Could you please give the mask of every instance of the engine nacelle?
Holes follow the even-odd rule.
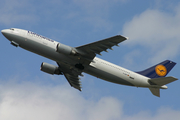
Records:
[[[62,74],[62,73],[59,68],[60,67],[58,67],[54,65],[43,62],[41,65],[41,66],[40,70],[47,73],[52,74],[52,75],[55,74],[59,75]]]
[[[76,54],[76,51],[73,49],[76,49],[69,46],[59,43],[58,43],[56,48],[56,52],[62,53],[67,55],[71,55],[69,54],[74,55]]]

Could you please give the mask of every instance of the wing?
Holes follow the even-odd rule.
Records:
[[[101,55],[102,50],[103,51],[107,52],[107,49],[111,49],[112,51],[112,47],[116,45],[117,47],[119,43],[122,42],[127,39],[127,38],[120,35],[118,35],[113,37],[112,37],[102,40],[88,44],[82,46],[76,47],[76,49],[78,52],[89,60],[92,60],[96,55],[97,54]]]
[[[82,73],[82,71],[76,68],[69,65],[67,65],[61,64],[57,62],[57,63],[59,66],[65,77],[71,86],[81,91],[81,84],[79,76],[83,76]]]
[[[80,65],[85,66],[91,64],[89,63],[94,61],[93,60],[96,55],[97,54],[102,55],[100,54],[102,51],[106,51],[107,53],[107,49],[112,49],[113,46],[118,46],[119,43],[127,39],[128,38],[123,37],[123,36],[118,35],[116,36],[102,40],[92,43],[88,44],[78,47],[75,48],[78,54],[78,55],[75,56],[78,57]],[[69,65],[65,64],[61,64],[57,62],[61,70],[71,86],[81,91],[81,84],[79,76],[84,76],[81,74],[83,69],[79,69],[76,67]],[[73,57],[75,57],[74,55]]]
[[[71,86],[79,90],[80,92],[81,90],[81,86],[80,77],[79,79],[78,75],[73,75],[68,73],[64,73],[64,75],[68,81]]]

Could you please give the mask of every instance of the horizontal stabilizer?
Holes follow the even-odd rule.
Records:
[[[149,88],[152,94],[158,97],[160,97],[160,89],[158,88]]]
[[[171,77],[164,77],[160,78],[156,78],[148,80],[151,81],[151,82],[160,86],[165,85],[174,81],[179,80],[177,78]]]

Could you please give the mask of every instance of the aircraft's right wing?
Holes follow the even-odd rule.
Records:
[[[107,49],[112,49],[112,48],[115,44],[117,47],[119,43],[127,39],[128,38],[126,38],[122,36],[118,35],[116,36],[102,40],[88,44],[78,47],[76,47],[77,52],[78,54],[77,56],[79,60],[79,63],[81,63],[83,67],[90,64],[93,60],[96,55],[96,54],[100,54],[100,52],[105,51],[107,52]],[[57,63],[61,69],[61,70],[71,86],[81,91],[81,87],[80,78],[77,76],[82,76],[82,73],[81,75],[83,69],[79,69],[73,66],[61,64],[57,62]]]
[[[81,86],[80,77],[79,79],[78,74],[64,73],[63,73],[66,78],[71,86],[79,90],[80,92],[81,90]]]
[[[57,63],[65,77],[71,86],[81,91],[81,82],[79,76],[83,76],[82,73],[82,71],[74,67],[66,65],[63,64],[63,65],[57,62]]]

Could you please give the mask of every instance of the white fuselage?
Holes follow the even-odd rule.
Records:
[[[32,32],[20,29],[11,30],[7,29],[5,34],[9,34],[7,38],[11,41],[14,41],[19,44],[19,46],[27,50],[35,53],[55,61],[60,63],[63,64],[70,64],[70,66],[74,66],[78,61],[75,57],[68,55],[61,54],[57,52],[56,51],[56,47],[58,43],[58,42],[55,41],[39,35]],[[99,58],[95,57],[91,63],[87,66],[86,65],[83,71],[84,72],[94,76],[110,82],[126,85],[140,87],[152,87],[154,86],[150,85],[148,81],[150,78],[143,76],[139,74],[126,69],[106,61]]]

